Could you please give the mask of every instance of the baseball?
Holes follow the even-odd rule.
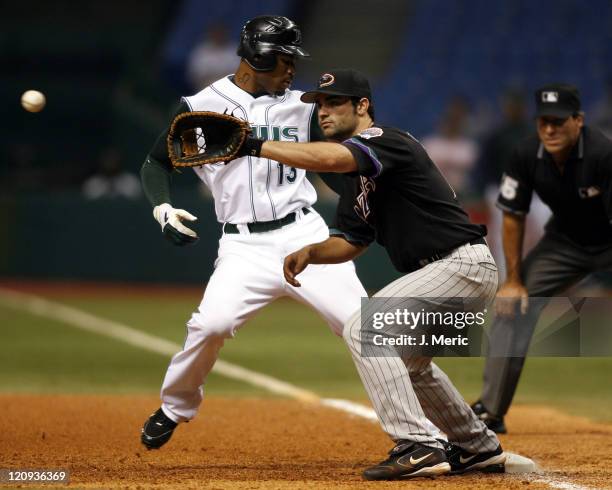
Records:
[[[21,105],[26,111],[35,113],[41,111],[45,107],[46,101],[45,95],[41,92],[36,90],[29,90],[24,92],[21,98]]]

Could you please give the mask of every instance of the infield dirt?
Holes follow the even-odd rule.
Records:
[[[376,483],[361,481],[360,473],[363,468],[382,459],[392,444],[376,424],[322,406],[279,399],[212,398],[206,400],[198,417],[189,423],[179,426],[172,440],[159,451],[147,451],[139,444],[140,426],[159,403],[155,397],[131,396],[35,395],[4,395],[0,396],[2,408],[2,432],[0,436],[0,468],[63,468],[71,471],[70,487],[79,488],[257,489],[330,488],[523,488],[551,488],[546,479],[594,488],[612,488],[612,427],[565,415],[545,407],[516,406],[507,420],[512,434],[500,437],[505,449],[533,458],[544,471],[542,475],[470,475]]]

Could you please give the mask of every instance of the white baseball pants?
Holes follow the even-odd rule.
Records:
[[[300,276],[301,288],[295,288],[286,283],[282,269],[285,256],[309,244],[322,241],[328,238],[328,229],[322,218],[314,211],[305,215],[299,211],[295,222],[280,229],[268,232],[250,234],[247,227],[239,224],[240,234],[224,234],[221,239],[214,271],[206,288],[203,299],[187,324],[187,334],[183,349],[172,357],[161,390],[162,407],[166,415],[176,422],[191,420],[196,414],[204,395],[203,384],[217,359],[219,351],[225,340],[233,337],[241,326],[260,309],[279,297],[288,296],[312,307],[319,312],[336,335],[342,336],[343,326],[360,307],[360,298],[368,295],[357,277],[353,262],[328,265],[310,265]]]

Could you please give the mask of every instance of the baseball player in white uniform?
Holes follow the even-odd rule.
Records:
[[[285,282],[283,274],[283,257],[314,241],[324,241],[329,235],[325,221],[310,207],[316,200],[316,192],[306,177],[306,172],[270,159],[246,156],[226,165],[222,163],[194,169],[198,176],[210,189],[214,198],[216,215],[222,227],[217,260],[202,301],[187,323],[187,335],[183,349],[173,356],[161,388],[161,406],[144,424],[140,441],[149,449],[158,449],[169,440],[178,423],[188,421],[195,416],[203,398],[203,383],[214,364],[225,339],[232,338],[240,327],[261,308],[280,296],[289,296],[316,309],[326,320],[334,332],[340,336],[344,324],[360,306],[360,299],[366,292],[357,277],[353,263],[312,266],[302,274],[302,288],[292,288]],[[261,16],[248,21],[243,28],[238,55],[242,58],[237,72],[212,84],[193,96],[183,98],[177,113],[204,110],[230,114],[250,122],[255,135],[263,139],[298,142],[311,141],[317,122],[315,105],[300,102],[301,92],[289,90],[295,72],[294,59],[309,56],[301,47],[301,32],[292,20],[279,16]],[[199,237],[184,223],[196,220],[188,211],[173,208],[170,198],[170,177],[172,170],[166,147],[167,130],[160,137],[145,161],[141,174],[146,195],[154,206],[154,215],[167,238],[177,245],[193,244]]]

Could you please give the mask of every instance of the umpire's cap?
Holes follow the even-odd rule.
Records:
[[[301,97],[301,101],[307,103],[314,103],[318,94],[336,95],[343,96],[365,98],[372,100],[370,85],[366,77],[358,71],[350,69],[337,68],[339,69],[333,69],[321,75],[316,89],[305,92]]]
[[[536,117],[549,116],[564,118],[574,115],[580,112],[581,106],[579,91],[575,86],[567,84],[550,84],[540,88],[535,92],[536,112]]]

